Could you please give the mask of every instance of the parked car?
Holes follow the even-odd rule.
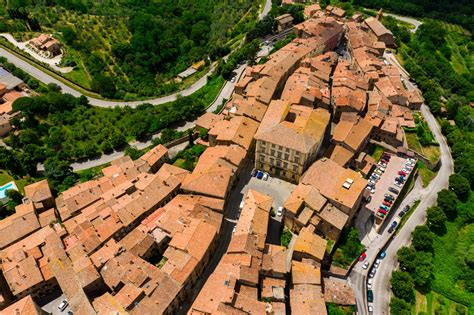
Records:
[[[366,253],[364,252],[360,255],[359,260],[360,262],[364,261],[366,257]]]
[[[403,186],[401,183],[395,182],[394,185],[400,188],[404,187]]]
[[[245,204],[244,200],[242,200],[239,206],[239,209],[243,209],[243,208]]]
[[[406,205],[403,210],[403,211],[407,212],[410,208],[410,206],[408,205]]]
[[[365,269],[367,269],[369,265],[369,262],[367,261],[363,264],[362,268]]]
[[[373,313],[373,305],[368,305],[368,311],[369,313]]]
[[[376,261],[374,263],[374,268],[378,268],[380,264],[381,260],[380,259],[376,259]]]
[[[385,196],[384,201],[385,201],[391,204],[393,203],[393,199],[386,197]]]
[[[385,215],[387,214],[387,210],[381,208],[377,210],[379,211],[378,212]]]
[[[58,308],[61,312],[65,310],[68,305],[68,303],[66,299],[64,299],[58,306]]]
[[[257,171],[254,167],[251,172],[251,176],[254,177],[256,176],[257,172]]]
[[[373,278],[374,277],[376,273],[376,269],[372,268],[369,274],[369,278]]]
[[[383,205],[388,206],[386,207],[391,207],[391,203],[386,201],[383,201]]]
[[[392,196],[394,195],[388,194],[384,194],[384,197],[389,199],[393,200],[396,199]]]
[[[374,187],[375,186],[375,182],[371,181],[369,181],[367,185],[370,187]]]
[[[371,193],[372,194],[376,193],[375,192],[375,188],[372,188]]]
[[[388,230],[389,233],[392,233],[396,228],[398,224],[396,221],[393,221]]]
[[[384,259],[386,255],[386,252],[385,251],[381,251],[379,255],[379,259]]]
[[[232,232],[232,234],[234,234],[236,230],[236,225],[234,225]]]
[[[236,77],[232,77],[231,82],[231,83],[235,83],[236,81]]]
[[[398,215],[400,218],[404,216],[406,212],[403,210],[401,211],[400,211]]]
[[[371,197],[370,195],[366,197],[366,202],[369,203],[370,203],[372,199],[372,195]]]
[[[381,169],[376,169],[375,174],[381,175],[383,172]]]
[[[402,171],[400,171],[399,170],[398,175],[400,175],[406,176],[406,171],[405,173],[402,169]]]
[[[257,179],[262,179],[263,177],[263,172],[259,171],[258,170],[256,175]]]
[[[382,158],[386,160],[390,160],[391,156],[392,155],[387,154],[383,154],[382,157]]]
[[[269,177],[269,175],[266,171],[265,173],[264,171],[262,179],[265,181],[267,181]]]
[[[389,187],[388,190],[393,193],[398,195],[399,194],[399,190],[396,189],[392,187]]]
[[[370,289],[372,288],[373,280],[374,279],[368,279],[367,284],[367,288]]]
[[[367,293],[367,298],[368,302],[372,303],[374,299],[373,292],[372,290],[368,290]]]
[[[282,216],[283,211],[283,207],[281,206],[279,207],[278,207],[277,211],[277,215],[280,216]]]
[[[385,209],[383,210],[389,211],[390,209],[390,208],[382,204],[381,206],[380,204],[380,208]]]

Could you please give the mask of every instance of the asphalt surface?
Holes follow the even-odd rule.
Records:
[[[206,85],[208,76],[213,73],[215,67],[211,66],[210,70],[202,77],[186,89],[177,92],[166,96],[146,100],[134,101],[113,101],[100,99],[92,97],[86,96],[90,104],[94,106],[108,108],[118,106],[126,106],[135,107],[146,102],[153,105],[158,105],[170,102],[177,99],[178,95],[187,96],[192,94]],[[38,80],[46,84],[54,83],[61,87],[63,93],[68,93],[74,96],[78,97],[82,95],[80,92],[59,81],[43,71],[18,57],[2,48],[0,48],[0,56],[6,57],[9,62],[13,63],[16,67],[20,68]],[[259,17],[261,19],[267,15],[271,8],[271,0],[266,0],[265,5]],[[235,83],[227,82],[226,85],[230,85],[229,89],[233,89]]]
[[[402,16],[400,16],[395,14],[385,13],[386,12],[382,13],[387,16],[390,16],[401,21],[403,21],[411,24],[415,26],[415,28],[414,29],[410,29],[410,32],[415,33],[420,25],[424,23],[420,21],[413,18]]]
[[[453,172],[453,162],[448,145],[435,118],[428,109],[426,105],[422,105],[421,111],[431,131],[440,145],[441,157],[441,167],[437,175],[426,188],[421,189],[417,186],[408,194],[395,213],[394,217],[398,216],[399,211],[407,205],[412,205],[416,200],[420,200],[420,203],[405,224],[397,233],[385,250],[386,256],[382,261],[376,272],[373,282],[373,290],[375,298],[373,305],[374,307],[374,314],[389,314],[389,303],[391,294],[390,283],[391,273],[397,266],[397,260],[396,253],[399,248],[410,244],[411,238],[411,234],[415,227],[424,223],[426,219],[426,210],[436,203],[437,195],[438,191],[447,188],[449,177]],[[367,274],[370,268],[366,270],[362,269],[362,263],[358,263],[353,269],[349,277],[349,281],[355,292],[358,307],[361,314],[367,314],[366,293],[366,286]],[[386,228],[367,246],[367,259],[372,264],[375,260],[379,252],[384,246],[391,236]]]

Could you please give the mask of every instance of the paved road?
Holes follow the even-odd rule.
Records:
[[[94,98],[95,97],[87,97],[91,105],[102,107],[126,106],[135,107],[146,102],[153,105],[158,105],[170,102],[176,100],[178,95],[187,96],[192,94],[206,85],[208,76],[213,73],[215,66],[213,65],[207,73],[189,87],[181,91],[165,96],[148,100],[136,101],[112,101]],[[9,52],[2,48],[0,48],[0,56],[6,57],[9,61],[38,80],[46,84],[54,83],[61,87],[63,92],[78,97],[82,95],[81,93],[56,79],[34,66]],[[271,8],[271,0],[267,0],[262,12],[259,17],[261,19],[268,14]],[[232,85],[232,91],[233,89],[234,83],[229,82],[225,84]]]
[[[414,29],[410,29],[410,32],[415,33],[420,25],[424,23],[423,22],[419,20],[416,20],[416,19],[404,16],[401,16],[393,14],[388,13],[384,13],[384,15],[389,16],[390,16],[397,19],[411,24],[415,26],[415,28]]]
[[[56,56],[52,58],[45,58],[26,46],[29,41],[23,42],[18,42],[11,34],[7,33],[0,33],[0,36],[3,37],[12,44],[18,48],[26,52],[39,61],[48,64],[51,68],[62,73],[67,73],[72,71],[74,67],[60,67],[57,65],[61,62],[62,54]]]
[[[425,222],[427,209],[436,203],[437,192],[449,186],[448,183],[449,175],[453,173],[453,162],[449,148],[438,124],[436,120],[429,110],[426,105],[422,105],[421,111],[436,139],[440,145],[441,157],[441,167],[437,175],[426,188],[420,189],[418,185],[409,193],[401,204],[394,216],[397,217],[399,212],[406,205],[411,205],[416,200],[421,200],[420,204],[401,229],[389,244],[385,250],[387,255],[378,268],[373,281],[373,289],[375,298],[374,305],[374,314],[389,314],[389,304],[391,292],[389,282],[391,277],[391,273],[397,266],[396,253],[399,248],[403,246],[407,246],[411,240],[411,234],[415,227]],[[362,264],[358,263],[351,272],[349,279],[351,285],[355,292],[357,301],[361,314],[367,314],[365,295],[366,289],[367,270],[362,269]],[[385,228],[382,234],[377,236],[369,245],[367,251],[367,260],[372,264],[390,236]]]
[[[272,5],[272,1],[270,0],[266,0],[263,10],[260,15],[259,18],[262,19],[270,12]]]

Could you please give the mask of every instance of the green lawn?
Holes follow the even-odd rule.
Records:
[[[1,186],[11,181],[15,181],[16,184],[19,190],[23,195],[24,193],[24,187],[28,184],[29,180],[27,178],[23,178],[15,179],[5,170],[0,170],[0,186]]]
[[[437,174],[437,172],[435,172],[429,169],[423,162],[419,161],[418,164],[418,171],[420,176],[421,176],[423,184],[423,187],[426,187]]]
[[[413,150],[420,153],[426,157],[429,161],[433,163],[437,161],[439,159],[440,155],[440,151],[439,146],[435,145],[423,146],[420,143],[416,133],[414,132],[405,132],[405,134],[408,144],[409,149]]]
[[[432,291],[425,295],[417,291],[416,292],[416,303],[412,309],[412,314],[416,315],[422,312],[426,313],[427,315],[442,314],[452,315],[465,314],[469,314],[469,309],[464,305],[455,302],[438,293]]]
[[[411,215],[416,209],[420,203],[420,200],[418,200],[414,202],[414,204],[410,207],[409,211],[405,213],[405,215],[401,218],[400,222],[396,231],[396,233],[398,233]]]
[[[354,314],[356,310],[355,306],[347,306],[339,305],[332,303],[327,303],[326,305],[327,309],[327,313],[330,315],[350,315]]]
[[[434,241],[433,245],[434,251],[434,257],[433,262],[434,278],[432,282],[432,290],[441,294],[452,300],[465,305],[474,305],[474,294],[468,294],[465,284],[462,278],[464,275],[463,266],[465,266],[465,259],[471,246],[474,242],[474,224],[460,225],[459,218],[453,222],[446,222],[446,234],[434,237]]]
[[[373,152],[372,152],[371,156],[377,161],[380,159],[384,151],[384,148],[380,146],[376,145]]]

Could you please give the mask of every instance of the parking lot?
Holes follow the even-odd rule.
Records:
[[[247,193],[249,189],[253,189],[259,192],[269,195],[273,198],[273,209],[275,213],[280,206],[282,206],[291,193],[295,186],[294,184],[275,178],[269,176],[267,180],[259,179],[256,177],[250,177],[249,181],[245,185],[242,189],[240,194],[243,198]],[[282,228],[282,223],[283,215],[281,216],[276,215],[270,218],[269,223],[267,237],[267,243],[280,245],[280,236]],[[236,219],[238,218],[238,214],[236,212]]]
[[[391,204],[395,204],[399,195],[389,191],[390,187],[395,189],[400,193],[407,181],[406,180],[400,185],[401,187],[394,185],[395,178],[400,177],[399,172],[405,167],[406,159],[392,154],[390,154],[390,159],[386,166],[384,171],[379,170],[378,172],[379,179],[374,180],[375,184],[374,188],[375,192],[371,193],[371,201],[364,206],[373,213],[375,217],[376,230],[379,230],[386,218],[389,217],[389,213],[392,209],[388,203],[384,202],[386,198],[385,195],[388,194],[392,195],[394,198]],[[386,215],[382,215],[378,212],[381,207],[387,212]],[[409,174],[408,173],[406,177],[407,179]]]
[[[64,315],[68,314],[69,311],[71,311],[69,305],[62,311],[58,309],[58,305],[67,297],[59,290],[57,290],[57,291],[49,296],[44,298],[40,301],[37,302],[41,303],[41,304],[46,302],[47,303],[42,306],[41,305],[41,309],[49,314],[58,315]]]

